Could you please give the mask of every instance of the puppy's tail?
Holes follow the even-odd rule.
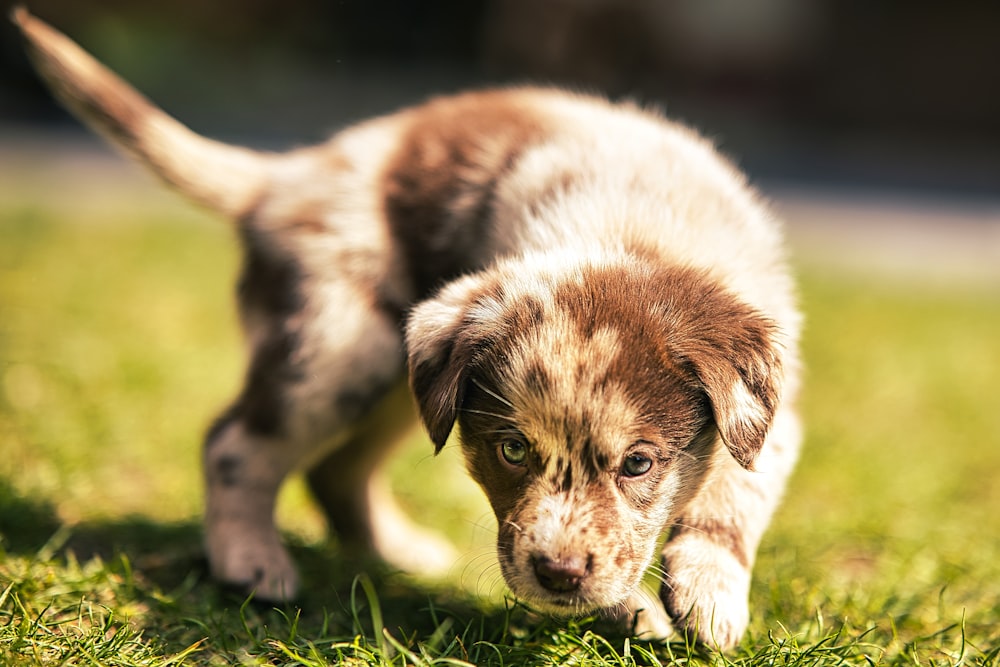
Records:
[[[184,194],[211,208],[233,217],[246,213],[253,205],[266,181],[269,160],[266,155],[242,148],[223,144],[197,135],[159,109],[128,84],[99,63],[66,36],[34,17],[24,7],[16,7],[10,16],[26,39],[27,49],[36,67],[56,96],[72,112],[111,142],[148,167],[161,178]]]

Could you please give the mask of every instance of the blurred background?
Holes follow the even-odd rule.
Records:
[[[314,0],[152,0],[36,0],[28,8],[72,36],[177,117],[204,134],[272,149],[317,141],[350,122],[444,92],[496,83],[535,82],[559,84],[659,106],[672,116],[701,129],[742,166],[792,220],[794,236],[830,255],[859,258],[874,251],[886,262],[899,264],[900,242],[923,271],[930,255],[950,258],[951,270],[970,271],[1000,265],[1000,234],[996,233],[1000,193],[1000,3],[876,2],[864,0],[442,0],[434,3],[397,0],[322,2]],[[56,141],[61,149],[94,146],[81,128],[52,102],[26,62],[12,27],[4,21],[0,59],[0,158],[22,160]],[[858,243],[838,253],[828,252],[850,230]],[[900,240],[899,225],[923,239]],[[824,223],[835,223],[837,237],[828,236]]]

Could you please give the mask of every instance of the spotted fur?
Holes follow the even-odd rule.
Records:
[[[602,610],[642,636],[665,637],[673,625],[724,648],[737,643],[747,625],[749,583],[754,554],[796,457],[799,435],[794,408],[799,320],[781,250],[780,229],[737,172],[697,135],[648,111],[555,90],[516,88],[449,96],[347,129],[321,145],[274,156],[220,144],[189,132],[47,25],[18,9],[14,15],[40,71],[73,112],[181,192],[232,218],[246,256],[237,296],[251,354],[243,390],[208,432],[204,452],[207,552],[216,577],[279,601],[296,595],[299,579],[272,521],[276,493],[288,473],[300,467],[342,541],[407,569],[446,569],[455,558],[445,543],[411,523],[396,507],[379,471],[385,454],[416,413],[439,450],[457,424],[469,472],[484,490],[497,517],[499,567],[514,594],[541,610],[567,615]],[[659,593],[641,588],[649,566],[659,565],[663,581]]]

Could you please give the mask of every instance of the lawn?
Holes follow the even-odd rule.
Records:
[[[420,520],[449,534],[468,554],[454,569],[452,581],[430,586],[342,556],[297,479],[284,490],[278,512],[309,585],[298,605],[274,609],[244,599],[210,583],[201,551],[199,443],[206,425],[238,387],[243,353],[230,296],[238,261],[229,227],[147,185],[101,181],[103,190],[50,182],[36,187],[0,181],[0,664],[162,665],[185,664],[530,664],[943,665],[1000,663],[1000,363],[1000,293],[993,287],[876,280],[862,272],[799,266],[808,327],[804,348],[809,377],[802,405],[808,429],[804,455],[783,506],[761,549],[751,601],[753,624],[741,647],[723,656],[679,641],[656,646],[605,633],[591,619],[565,624],[531,618],[507,601],[490,561],[491,519],[485,503],[463,474],[453,446],[436,458],[417,432],[394,467],[401,497]]]

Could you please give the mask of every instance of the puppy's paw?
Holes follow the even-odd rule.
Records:
[[[674,620],[676,625],[705,645],[722,650],[731,648],[740,642],[749,624],[748,600],[750,583],[750,574],[746,566],[725,550],[713,549],[714,545],[699,545],[693,540],[686,540],[680,545],[668,545],[664,550],[664,565],[669,576],[660,592],[667,612]]]
[[[672,623],[661,602],[653,592],[643,589],[634,592],[620,605],[603,611],[601,625],[602,629],[607,624],[609,630],[626,633],[635,638],[648,641],[662,641],[668,639],[674,632]]]
[[[631,633],[636,638],[650,641],[667,640],[674,632],[673,625],[661,602],[650,591],[640,590],[633,593],[626,602],[628,613]]]
[[[299,592],[299,577],[291,557],[276,535],[264,535],[250,531],[240,532],[231,528],[227,530],[216,530],[207,538],[208,556],[213,576],[220,581],[254,595],[256,599],[274,602],[284,602],[293,599]]]

